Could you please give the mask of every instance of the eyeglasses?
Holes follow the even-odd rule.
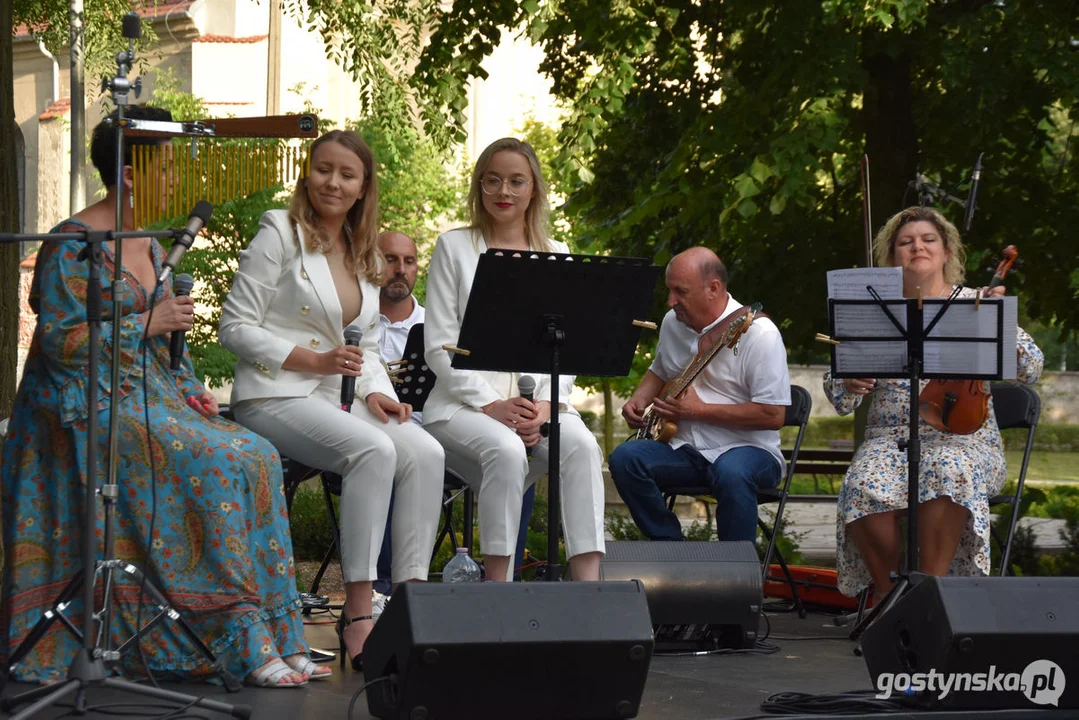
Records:
[[[481,179],[481,189],[485,194],[492,195],[499,193],[505,185],[507,194],[515,197],[525,192],[532,183],[532,181],[521,177],[515,177],[505,180],[498,176],[492,175],[488,175]]]

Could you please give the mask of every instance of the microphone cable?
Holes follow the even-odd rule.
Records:
[[[150,306],[139,347],[142,365],[143,417],[146,434],[150,465],[151,509],[146,545],[146,566],[142,570],[138,593],[135,630],[138,635],[136,643],[141,663],[149,680],[156,688],[160,687],[146,659],[141,636],[141,623],[144,601],[145,585],[147,580],[149,565],[153,552],[153,541],[157,510],[157,473],[149,413],[148,382],[147,378],[149,346],[150,341],[148,332],[163,283],[159,282],[148,298]],[[114,312],[119,312],[114,298]],[[113,388],[112,392],[117,392],[117,388]]]

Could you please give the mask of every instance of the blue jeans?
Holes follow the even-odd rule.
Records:
[[[675,514],[667,508],[663,495],[666,488],[681,487],[698,487],[701,494],[711,494],[717,501],[715,512],[718,538],[724,541],[755,541],[757,528],[757,490],[777,487],[782,473],[780,464],[772,454],[761,448],[745,446],[731,449],[711,463],[689,444],[673,449],[667,444],[652,440],[630,440],[617,447],[609,458],[609,467],[614,484],[640,530],[651,540],[684,540],[681,525]]]

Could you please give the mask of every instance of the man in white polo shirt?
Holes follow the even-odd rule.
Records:
[[[731,349],[721,349],[680,397],[661,401],[657,396],[666,383],[678,377],[697,355],[699,341],[719,323],[742,307],[727,291],[727,270],[714,251],[696,246],[672,258],[666,269],[669,311],[663,319],[655,360],[622,412],[630,427],[639,428],[649,405],[659,417],[677,423],[677,431],[669,444],[655,440],[631,440],[617,447],[608,460],[613,481],[641,531],[652,540],[684,540],[678,517],[666,507],[663,496],[664,488],[694,486],[716,498],[717,533],[720,540],[756,540],[757,489],[778,486],[784,467],[779,435],[790,400],[790,385],[785,347],[777,327],[768,318],[758,317],[739,341],[737,356]]]

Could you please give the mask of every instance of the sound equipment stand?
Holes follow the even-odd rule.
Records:
[[[107,664],[118,660],[122,651],[140,640],[144,633],[166,618],[174,622],[220,676],[230,692],[240,690],[240,682],[228,672],[178,612],[170,606],[164,594],[131,563],[114,557],[114,508],[120,494],[116,483],[118,432],[118,395],[121,342],[114,340],[112,347],[112,376],[110,396],[110,429],[107,480],[100,493],[104,506],[104,560],[97,561],[98,429],[98,366],[101,349],[100,325],[103,320],[100,265],[105,241],[115,241],[112,298],[113,339],[120,337],[123,280],[120,240],[136,237],[179,237],[177,231],[92,231],[34,235],[0,233],[0,242],[83,240],[87,244],[80,254],[88,263],[87,312],[88,333],[87,432],[87,459],[82,544],[83,566],[70,580],[47,611],[11,655],[0,676],[5,685],[9,674],[45,635],[55,621],[60,621],[83,645],[72,660],[67,679],[0,700],[0,706],[6,711],[27,701],[33,704],[11,718],[17,720],[32,717],[74,693],[75,713],[87,713],[86,690],[92,686],[109,687],[174,702],[181,706],[197,706],[245,719],[252,715],[249,705],[233,705],[110,677]],[[110,650],[113,583],[116,570],[132,576],[157,607],[157,614],[130,639]],[[135,124],[122,117],[131,89],[137,93],[141,84],[128,82],[127,73],[134,60],[134,40],[140,36],[140,18],[133,12],[123,18],[123,34],[129,41],[129,50],[117,54],[118,75],[105,85],[112,90],[117,111],[116,132],[117,193],[116,228],[123,228],[122,188],[124,168],[123,135],[125,127]],[[82,630],[63,614],[82,589]],[[95,610],[96,578],[102,577],[102,607]]]
[[[858,624],[849,635],[852,640],[858,640],[867,627],[888,610],[921,578],[918,568],[918,517],[921,446],[920,437],[920,381],[924,378],[990,380],[1015,377],[1015,352],[1005,355],[1006,339],[1015,347],[1014,300],[955,300],[957,293],[945,300],[883,299],[868,285],[872,300],[829,300],[831,337],[839,343],[831,347],[833,378],[902,377],[908,379],[910,398],[908,438],[898,441],[900,450],[906,450],[908,464],[906,553],[892,590]],[[978,352],[978,346],[969,343],[990,344],[989,352]],[[932,369],[926,372],[926,357],[931,357]],[[902,323],[892,309],[902,310]]]
[[[647,315],[660,269],[644,259],[574,255],[492,249],[480,256],[452,364],[454,368],[549,374],[551,414],[549,432],[547,581],[561,580],[559,541],[561,507],[559,385],[562,375],[623,376],[629,373],[641,328],[633,322]]]

